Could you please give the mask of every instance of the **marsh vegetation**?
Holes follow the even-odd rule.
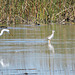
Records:
[[[75,0],[0,0],[0,24],[4,24],[7,23],[7,25],[20,23],[35,24],[44,24],[55,23],[59,23],[63,24],[68,23],[73,23],[71,24],[75,23]]]

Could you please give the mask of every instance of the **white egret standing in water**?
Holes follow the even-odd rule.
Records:
[[[3,33],[4,32],[8,32],[9,34],[9,30],[7,29],[2,29],[0,35],[0,37]]]
[[[56,31],[52,30],[52,33],[49,37],[48,35],[49,45],[51,40],[54,36],[54,32]]]

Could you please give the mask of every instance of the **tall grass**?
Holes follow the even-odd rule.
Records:
[[[75,3],[74,3],[75,1],[73,0],[0,0],[0,24],[6,23],[8,24],[10,24],[14,23],[12,24],[21,23],[33,23],[37,24],[40,23],[45,24],[57,22],[63,22],[64,20],[66,21],[70,20],[68,21],[74,21],[75,17]]]

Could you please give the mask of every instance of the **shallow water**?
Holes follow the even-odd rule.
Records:
[[[12,34],[9,34],[5,32],[4,33],[0,38],[0,75],[74,75],[75,73],[75,27],[74,25],[70,26],[72,25],[47,25],[49,26],[44,25],[40,26],[27,25],[19,25],[16,27],[8,27],[9,30],[10,28],[10,33]],[[48,42],[47,38],[52,32],[52,30],[55,30],[55,34],[53,39],[51,40],[51,44],[48,44]]]

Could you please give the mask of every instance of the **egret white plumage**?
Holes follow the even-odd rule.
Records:
[[[9,29],[2,29],[0,35],[0,37],[3,33],[4,32],[8,32],[9,34]]]
[[[48,35],[49,44],[51,40],[54,36],[54,32],[56,31],[52,30],[52,33],[49,37]]]

